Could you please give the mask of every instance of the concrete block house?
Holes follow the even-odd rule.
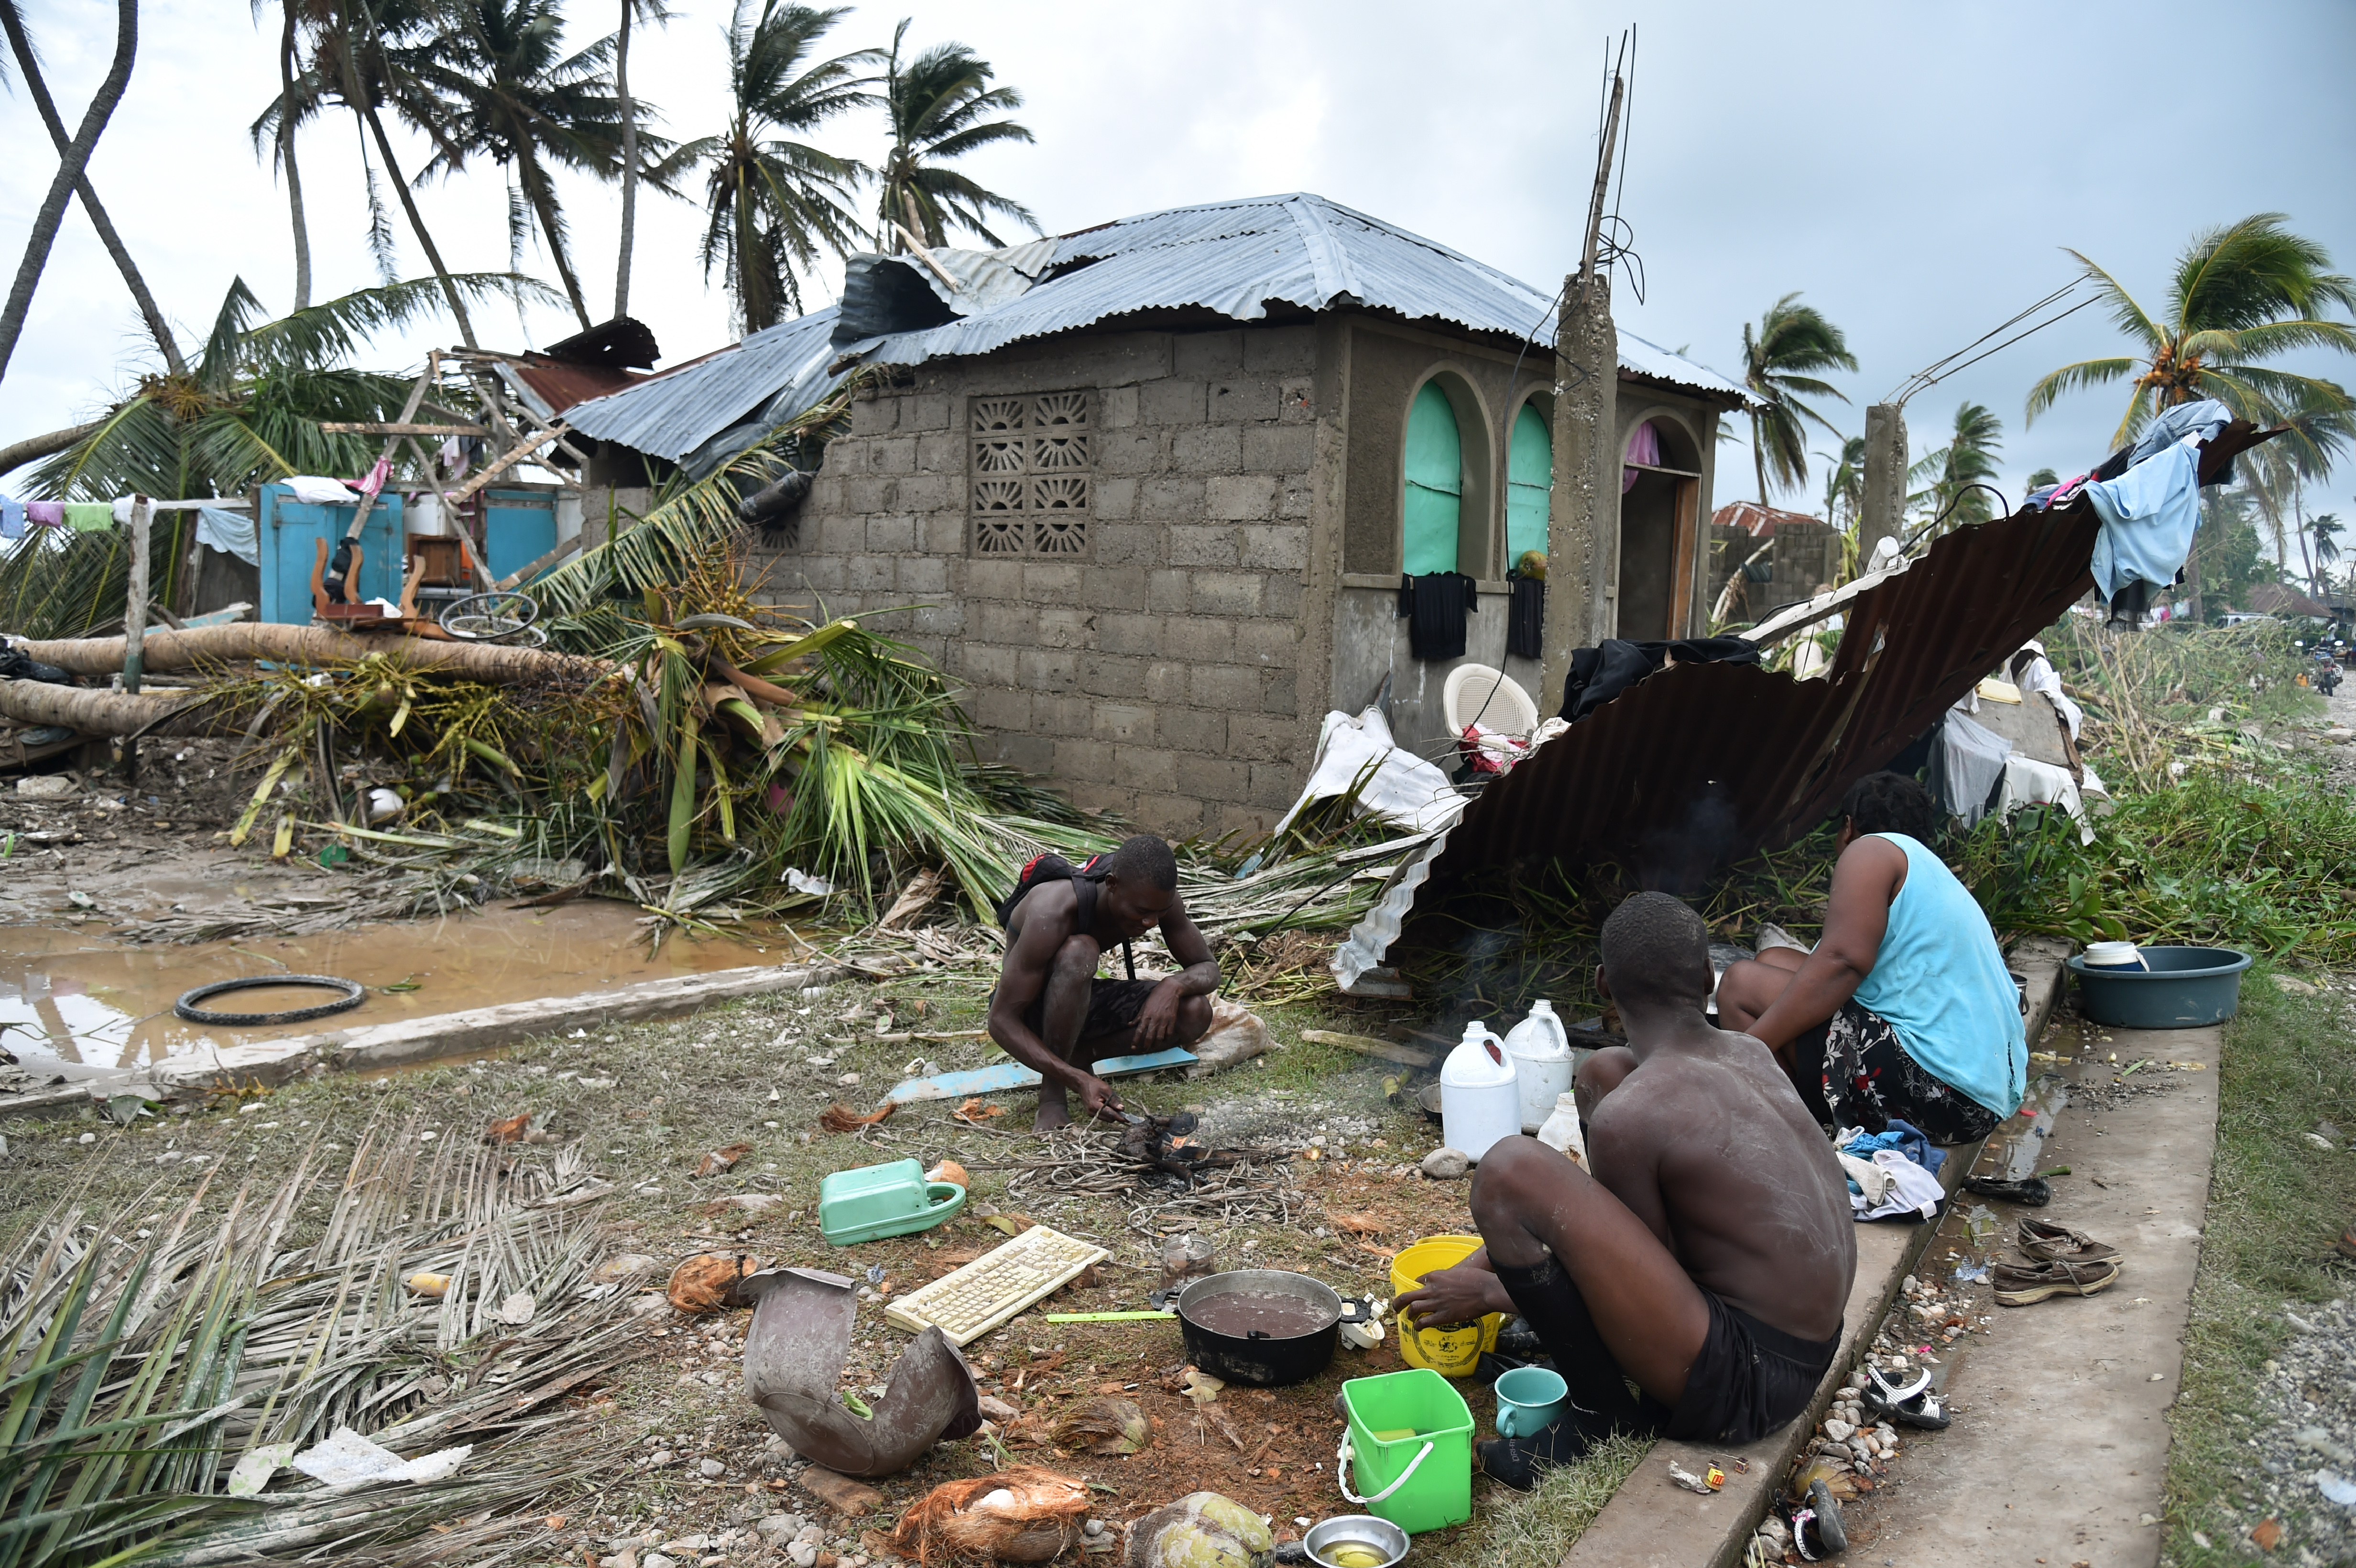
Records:
[[[1303,784],[1323,713],[1384,700],[1398,741],[1435,759],[1451,751],[1440,696],[1453,660],[1417,659],[1399,608],[1403,573],[1461,572],[1472,581],[1463,657],[1505,668],[1536,694],[1536,661],[1506,651],[1512,569],[1547,543],[1557,364],[1549,295],[1455,251],[1309,194],[1155,212],[1002,251],[854,260],[847,303],[749,336],[740,345],[567,412],[573,425],[604,443],[590,483],[643,484],[649,461],[706,474],[861,366],[880,368],[852,405],[849,432],[828,442],[792,545],[756,551],[752,563],[774,602],[867,617],[921,648],[961,683],[987,756],[1045,776],[1079,802],[1174,836],[1268,827]],[[1734,382],[1622,331],[1616,415],[1625,459],[1616,528],[1601,528],[1604,600],[1619,636],[1658,639],[1703,632],[1717,421],[1745,400]]]

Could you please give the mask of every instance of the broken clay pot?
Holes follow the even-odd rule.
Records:
[[[936,1443],[970,1436],[982,1424],[978,1389],[961,1356],[937,1328],[927,1327],[900,1356],[868,1420],[845,1408],[835,1393],[851,1343],[857,1306],[852,1280],[819,1270],[780,1267],[744,1281],[744,1294],[760,1296],[744,1349],[746,1393],[762,1411],[771,1429],[798,1453],[847,1476],[873,1477],[898,1473]]]

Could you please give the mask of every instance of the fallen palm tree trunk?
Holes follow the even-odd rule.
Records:
[[[186,690],[154,691],[134,695],[100,688],[79,688],[27,680],[0,680],[0,716],[26,725],[60,725],[88,736],[125,737],[137,735],[187,736],[231,733],[237,730],[235,705]]]
[[[402,670],[444,672],[501,685],[527,685],[558,678],[594,679],[608,672],[602,661],[541,649],[397,636],[364,637],[313,626],[247,623],[180,631],[153,631],[144,640],[144,668],[152,674],[262,659],[301,665],[351,664],[378,654]],[[107,676],[123,667],[126,639],[114,637],[26,642],[18,645],[32,658],[81,676]]]

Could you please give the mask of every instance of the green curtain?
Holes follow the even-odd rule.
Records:
[[[1525,403],[1517,414],[1510,440],[1507,501],[1507,563],[1510,569],[1526,550],[1547,551],[1549,500],[1553,479],[1551,441],[1546,420],[1532,405]]]
[[[1403,571],[1410,576],[1457,571],[1462,480],[1462,442],[1453,407],[1439,387],[1427,381],[1411,405],[1405,443]]]

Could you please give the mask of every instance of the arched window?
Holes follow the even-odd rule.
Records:
[[[1509,443],[1506,522],[1508,568],[1515,566],[1526,552],[1535,550],[1543,555],[1547,549],[1550,493],[1553,481],[1551,439],[1547,421],[1536,407],[1526,402],[1516,416]]]
[[[1429,381],[1419,390],[1411,406],[1405,440],[1402,571],[1416,576],[1457,571],[1462,486],[1462,440],[1454,409],[1440,387]]]

